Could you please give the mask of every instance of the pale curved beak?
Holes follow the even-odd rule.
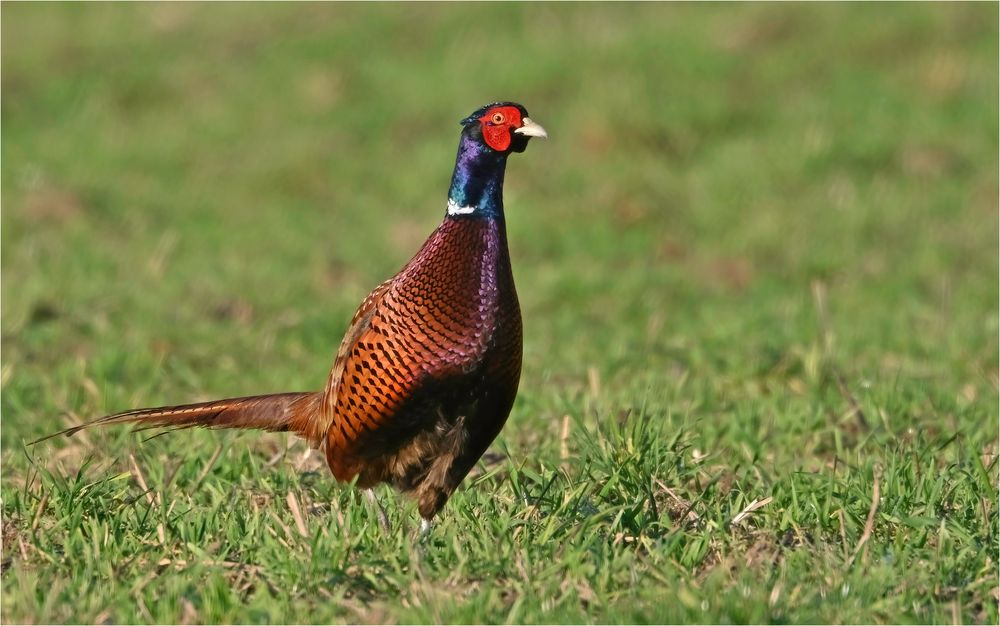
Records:
[[[529,137],[534,137],[547,138],[547,133],[544,128],[527,117],[524,117],[522,121],[522,126],[514,130],[514,133],[523,135]]]

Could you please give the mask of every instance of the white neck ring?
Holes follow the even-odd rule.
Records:
[[[453,200],[449,198],[447,205],[447,215],[467,215],[476,211],[476,207],[472,206],[460,206]]]

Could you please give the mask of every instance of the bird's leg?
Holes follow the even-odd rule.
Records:
[[[380,526],[384,532],[389,533],[391,529],[387,515],[376,495],[373,488],[369,488],[364,490],[365,497],[375,506],[378,516]]]
[[[421,522],[420,529],[418,536],[418,540],[422,540],[428,535],[432,527],[432,522],[425,518],[421,518]]]

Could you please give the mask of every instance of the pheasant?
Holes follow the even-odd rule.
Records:
[[[522,322],[509,259],[502,195],[507,156],[524,151],[530,138],[548,136],[519,103],[504,102],[485,105],[461,121],[462,131],[444,219],[413,258],[393,277],[375,288],[360,304],[342,340],[323,391],[282,393],[235,398],[187,405],[137,409],[106,416],[50,435],[38,441],[97,425],[138,423],[145,427],[187,428],[192,427],[257,429],[294,433],[325,454],[330,471],[339,482],[355,482],[374,501],[372,487],[384,481],[416,501],[424,531],[500,431],[511,410],[519,384],[522,354]],[[383,526],[386,518],[379,505]]]

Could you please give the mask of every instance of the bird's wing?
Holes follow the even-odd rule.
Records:
[[[370,452],[376,447],[391,444],[394,434],[414,426],[411,421],[428,417],[432,408],[424,405],[430,384],[461,372],[460,360],[441,353],[442,338],[446,330],[425,305],[401,298],[393,289],[391,281],[378,287],[362,306],[341,346],[328,386],[326,399],[330,418],[326,441],[328,462],[339,480],[350,480],[361,469],[363,459],[355,444],[364,439]]]
[[[359,337],[368,329],[375,306],[381,299],[393,280],[389,279],[373,289],[358,307],[341,342],[325,388],[319,410],[293,417],[292,430],[300,434],[316,448],[323,448],[327,442],[327,434],[334,421],[336,392],[346,360]]]

